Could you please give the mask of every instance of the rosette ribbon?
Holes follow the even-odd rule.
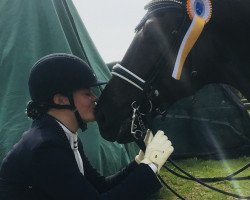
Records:
[[[212,5],[210,0],[187,0],[187,12],[189,16],[189,17],[192,21],[183,39],[178,52],[174,68],[172,75],[172,77],[178,80],[180,80],[181,75],[184,63],[189,53],[199,37],[206,23],[210,20],[212,13]]]

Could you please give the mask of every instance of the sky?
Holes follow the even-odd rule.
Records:
[[[150,0],[100,0],[96,1],[92,0],[73,0],[73,2],[78,11],[78,12],[94,43],[103,60],[107,63],[115,61],[121,61],[125,53],[132,41],[134,36],[134,29],[139,22],[146,13],[144,7]]]

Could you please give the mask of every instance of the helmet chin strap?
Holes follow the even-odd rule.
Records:
[[[78,111],[75,106],[73,98],[73,96],[74,95],[70,94],[66,97],[68,97],[70,105],[63,105],[51,104],[48,106],[52,108],[63,109],[69,109],[73,111],[74,113],[79,127],[83,132],[87,130],[87,123],[83,121]]]
[[[74,103],[73,96],[71,93],[69,96],[68,94],[68,97],[70,104],[71,109],[73,110],[77,121],[79,127],[83,132],[87,130],[87,123],[83,121],[77,109],[76,108]]]
[[[74,113],[79,127],[83,132],[87,130],[87,123],[82,120],[78,111],[77,111],[75,106],[73,105],[58,105],[54,104],[49,106],[52,108],[61,109],[69,109],[73,111]]]
[[[81,117],[80,116],[79,112],[75,109],[74,112],[75,116],[77,120],[78,125],[79,127],[83,132],[87,130],[87,123],[83,121]]]

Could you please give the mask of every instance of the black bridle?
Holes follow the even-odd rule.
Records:
[[[150,103],[150,107],[146,114],[140,111],[140,105],[135,101],[131,104],[132,114],[131,133],[134,139],[134,140],[141,150],[145,151],[146,148],[143,140],[145,136],[146,132],[146,128],[149,123],[147,120],[147,116],[151,114],[153,110],[157,111],[159,109],[157,105],[153,105],[154,99],[159,97],[160,94],[158,90],[151,86],[154,79],[158,73],[154,74],[149,80],[144,80],[140,77],[129,70],[125,68],[119,64],[116,64],[113,68],[111,73],[137,88],[145,94],[145,96]],[[231,193],[224,191],[212,186],[208,185],[207,182],[213,182],[237,180],[249,180],[250,176],[242,177],[234,177],[238,174],[250,167],[250,163],[243,167],[237,171],[225,177],[203,178],[197,178],[193,176],[189,173],[184,170],[180,167],[173,161],[169,157],[168,162],[172,164],[175,168],[179,170],[182,174],[180,174],[170,168],[165,164],[164,167],[166,169],[171,173],[181,178],[194,181],[208,188],[223,194],[234,197],[240,199],[250,199],[250,196],[243,196]],[[173,193],[180,199],[185,199],[175,191],[168,185],[164,181],[158,174],[159,178],[164,185]],[[162,115],[161,111],[158,113]]]
[[[154,87],[152,85],[159,72],[159,68],[150,74],[150,76],[145,80],[138,76],[134,73],[119,64],[116,64],[112,69],[112,75],[118,77],[122,79],[131,85],[132,85],[142,92],[142,96],[143,96],[142,100],[140,102],[136,101],[133,101],[131,105],[133,115],[132,113],[131,134],[132,134],[134,139],[137,143],[140,148],[140,149],[144,150],[145,148],[144,143],[140,141],[144,138],[148,127],[149,129],[149,120],[146,119],[153,113],[159,114],[163,115],[165,113],[159,105],[155,105],[160,95],[159,91]],[[146,103],[147,104],[146,109],[139,109],[143,106],[141,105]]]

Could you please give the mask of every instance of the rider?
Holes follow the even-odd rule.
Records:
[[[167,138],[162,131],[158,131],[155,136],[149,131],[145,138],[147,146],[145,153],[140,152],[136,159],[125,168],[113,176],[105,177],[101,176],[91,165],[84,153],[81,141],[77,137],[77,131],[80,127],[83,131],[87,128],[86,123],[96,120],[93,113],[96,102],[96,98],[91,91],[91,88],[105,83],[98,81],[88,65],[78,57],[68,54],[59,53],[46,56],[36,62],[31,71],[29,79],[29,89],[31,100],[27,107],[27,114],[33,121],[31,128],[26,132],[21,139],[6,156],[2,163],[0,171],[0,200],[21,200],[58,199],[62,200],[75,199],[144,199],[161,187],[156,175],[162,166],[173,151],[171,143]]]

